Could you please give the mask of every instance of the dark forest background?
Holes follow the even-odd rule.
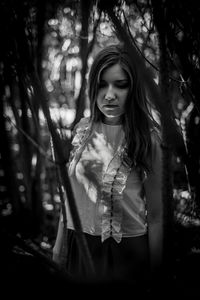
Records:
[[[160,113],[163,130],[163,189],[166,273],[166,290],[177,295],[192,297],[199,293],[198,275],[200,264],[200,90],[200,5],[198,1],[166,0],[126,0],[122,1],[68,0],[29,0],[0,0],[0,139],[0,186],[1,274],[4,283],[10,287],[14,284],[25,286],[42,286],[43,279],[51,285],[60,282],[69,288],[72,280],[51,260],[57,229],[58,219],[66,193],[69,197],[77,228],[80,226],[66,172],[66,168],[70,147],[71,132],[75,123],[82,117],[90,115],[89,104],[87,93],[87,78],[89,69],[95,54],[106,45],[123,41],[131,53],[136,56],[153,105]],[[80,243],[87,256],[84,242],[80,238]]]

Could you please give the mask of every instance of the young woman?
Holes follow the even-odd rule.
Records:
[[[163,212],[161,194],[161,155],[160,140],[158,132],[158,127],[151,114],[151,105],[147,98],[142,80],[133,60],[121,45],[112,45],[105,48],[98,53],[90,70],[88,91],[91,107],[91,117],[82,119],[75,128],[72,142],[73,148],[71,152],[68,170],[84,234],[86,238],[98,278],[127,281],[145,278],[150,270],[154,271],[160,268],[162,263],[162,252]],[[66,202],[68,236],[67,241],[67,271],[76,276],[84,276],[83,262],[67,200]],[[56,241],[53,251],[53,259],[58,262],[61,249],[63,225],[61,217]]]

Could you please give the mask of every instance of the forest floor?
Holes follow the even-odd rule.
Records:
[[[69,277],[63,276],[62,272],[54,267],[51,263],[49,258],[45,259],[45,255],[37,254],[37,251],[28,247],[19,239],[12,238],[3,234],[1,237],[0,258],[1,294],[5,297],[0,299],[13,299],[13,296],[27,299],[33,295],[38,296],[43,295],[47,299],[54,295],[70,294],[74,297],[85,296],[88,298],[106,298],[103,296],[111,294],[113,297],[121,295],[124,297],[130,295],[130,293],[137,294],[142,298],[143,295],[146,300],[148,295],[158,299],[168,299],[176,297],[176,299],[195,299],[200,298],[200,285],[199,280],[200,276],[200,248],[189,243],[188,250],[185,246],[189,238],[193,235],[192,242],[197,233],[199,237],[199,231],[194,232],[183,230],[184,231],[180,234],[181,238],[178,242],[177,255],[173,263],[169,264],[167,273],[162,274],[160,278],[156,278],[152,280],[152,285],[145,286],[140,282],[138,286],[116,282],[102,283],[104,282],[82,283],[73,280]]]

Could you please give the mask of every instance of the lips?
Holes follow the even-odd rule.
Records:
[[[118,105],[114,105],[108,104],[110,105],[105,105],[102,107],[109,108],[115,108],[120,107]]]

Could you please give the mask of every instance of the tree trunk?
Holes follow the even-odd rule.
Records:
[[[174,241],[173,237],[174,233],[173,226],[173,216],[174,212],[173,207],[173,180],[172,157],[172,147],[173,145],[169,133],[169,125],[167,120],[161,114],[162,136],[163,169],[162,188],[162,195],[164,207],[164,260],[166,264],[167,268],[170,268],[173,260],[173,250]],[[162,92],[162,96],[165,102],[165,107],[170,117],[174,119],[174,114],[172,108],[172,104],[170,100],[172,97],[169,93],[169,58],[167,54],[166,34],[167,28],[166,22],[165,7],[161,2],[161,4],[153,0],[152,2],[153,6],[154,18],[154,23],[157,29],[158,33],[159,42],[160,58],[159,68],[160,72],[160,80],[159,84]]]

